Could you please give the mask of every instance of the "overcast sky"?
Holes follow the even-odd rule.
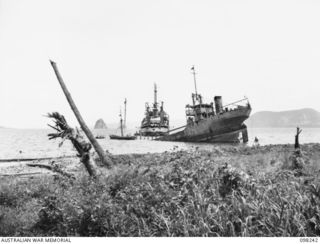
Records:
[[[128,103],[128,121],[141,121],[143,117],[145,102],[153,100],[153,82],[158,84],[159,101],[165,101],[165,110],[169,113],[171,120],[184,120],[184,106],[191,101],[191,93],[195,90],[190,69],[192,65],[196,67],[199,91],[207,102],[211,102],[214,95],[222,95],[225,103],[240,99],[246,96],[250,99],[254,112],[264,110],[278,111],[310,107],[320,111],[319,93],[320,69],[320,1],[304,0],[233,1],[195,0],[137,0],[91,1],[0,0],[0,125],[9,127],[26,128],[46,127],[48,119],[42,116],[48,112],[57,111],[65,115],[70,124],[76,124],[74,116],[65,98],[49,63],[49,59],[56,61],[60,71],[79,109],[88,125],[92,126],[97,119],[102,118],[108,124],[118,121],[119,110],[126,96]]]

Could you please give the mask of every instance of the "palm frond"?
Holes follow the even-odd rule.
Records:
[[[57,112],[52,112],[54,113],[49,113],[48,112],[47,117],[53,119],[54,123],[54,125],[51,125],[49,124],[47,125],[56,131],[56,133],[50,133],[48,134],[49,140],[58,138],[67,139],[72,135],[73,131],[73,130],[67,123],[65,117]]]

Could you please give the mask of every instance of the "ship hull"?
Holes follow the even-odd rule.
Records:
[[[244,107],[213,116],[209,118],[201,120],[197,123],[188,124],[183,131],[175,132],[177,133],[170,134],[157,138],[157,140],[166,141],[177,141],[192,142],[196,142],[231,143],[235,143],[240,142],[239,138],[242,133],[243,140],[245,143],[248,139],[247,130],[245,125],[243,123],[249,116],[251,112],[251,107],[247,106],[249,107]]]
[[[111,138],[109,139],[116,140],[135,140],[136,138],[136,136],[123,136],[113,135],[108,136]]]
[[[162,136],[167,134],[169,130],[167,127],[145,127],[140,129],[140,135],[143,136]]]

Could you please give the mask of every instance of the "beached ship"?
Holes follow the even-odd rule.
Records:
[[[249,116],[252,110],[249,102],[247,98],[235,102],[227,105],[223,106],[221,96],[214,96],[214,102],[209,103],[204,103],[201,95],[197,93],[196,80],[196,75],[194,67],[191,68],[194,79],[195,89],[195,93],[192,94],[192,105],[186,105],[186,112],[187,124],[169,131],[166,135],[157,138],[156,140],[169,141],[201,142],[218,142],[237,143],[241,141],[248,142],[248,135],[247,128],[244,122]]]
[[[159,105],[157,101],[157,87],[155,83],[154,88],[154,102],[151,108],[150,107],[148,103],[146,103],[145,112],[145,117],[143,118],[139,132],[139,135],[144,136],[152,136],[150,137],[166,135],[168,133],[169,129],[169,116],[164,110],[163,106],[163,102],[161,102],[161,105],[159,109]]]
[[[128,135],[124,135],[124,131],[126,127],[126,107],[127,101],[126,98],[124,102],[125,108],[124,120],[123,122],[121,110],[120,111],[119,118],[120,116],[120,130],[121,134],[119,135],[114,135],[116,134],[109,135],[110,139],[123,140],[135,140],[136,138],[136,136]]]

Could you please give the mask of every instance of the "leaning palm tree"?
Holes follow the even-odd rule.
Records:
[[[48,134],[49,140],[59,138],[63,139],[59,146],[66,140],[70,140],[72,144],[76,150],[78,154],[77,155],[81,160],[90,176],[96,178],[98,175],[98,171],[94,161],[90,157],[90,149],[92,148],[91,144],[86,141],[78,130],[70,127],[67,122],[63,115],[62,115],[57,112],[48,113],[48,117],[54,120],[54,125],[47,124],[57,132]]]
[[[74,113],[82,129],[91,143],[104,165],[108,166],[110,167],[112,163],[111,160],[106,154],[88,127],[83,119],[70,94],[59,72],[56,64],[54,61],[50,60],[50,62],[53,68],[57,78],[64,93],[72,110]]]

